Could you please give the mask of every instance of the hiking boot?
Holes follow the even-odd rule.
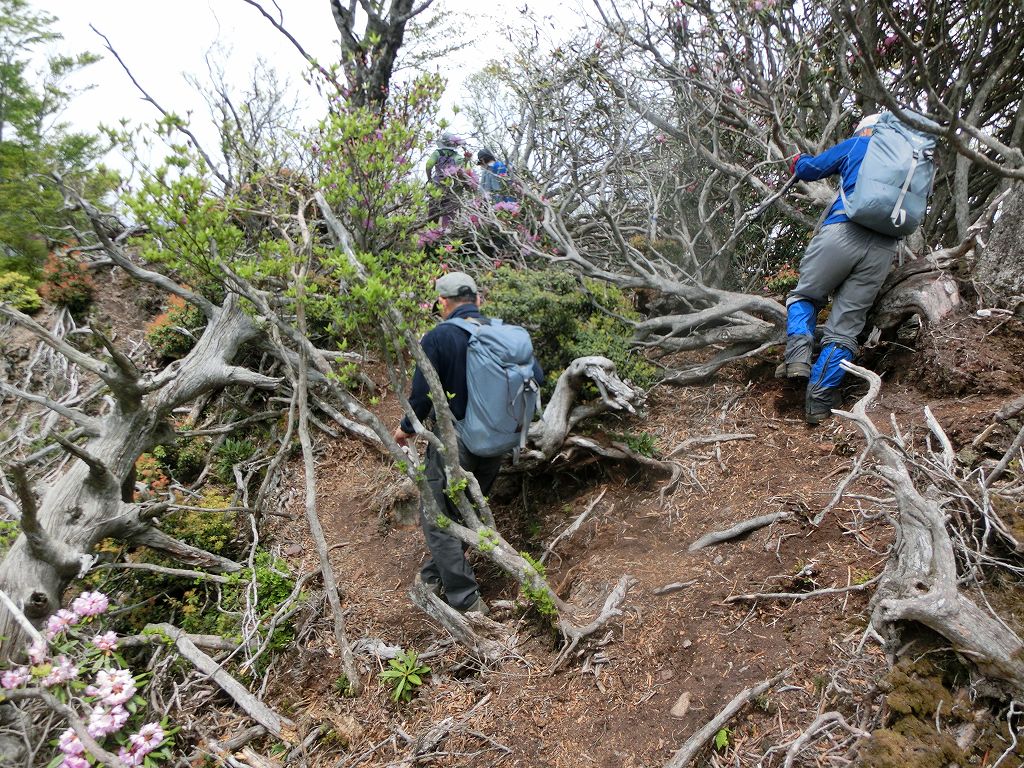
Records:
[[[798,379],[806,379],[810,377],[811,366],[806,363],[788,363],[783,362],[778,365],[775,371],[775,378]]]
[[[490,609],[486,602],[478,595],[476,599],[468,608],[460,610],[461,613],[468,613],[472,612],[479,613],[484,616],[486,616],[490,613]]]
[[[424,579],[420,573],[415,578],[415,585],[424,585],[428,591],[436,597],[441,598],[442,594],[442,583],[439,581],[432,581]]]
[[[841,407],[841,397],[838,389],[829,389],[822,391],[818,391],[813,394],[809,392],[806,400],[805,417],[805,422],[810,425],[815,426],[828,419],[832,416],[832,409]]]

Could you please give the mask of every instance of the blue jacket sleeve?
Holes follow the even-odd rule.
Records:
[[[431,412],[432,406],[429,387],[423,374],[418,365],[414,371],[409,399],[410,406],[418,419],[422,422]],[[422,338],[421,345],[424,352],[437,371],[439,367],[440,359],[435,333],[429,332]],[[408,416],[403,416],[400,426],[403,431],[409,434],[414,432],[413,426]]]
[[[801,155],[795,166],[795,175],[798,179],[806,181],[813,181],[822,179],[837,173],[841,173],[845,162],[858,142],[854,136],[828,149],[816,156],[807,156]]]

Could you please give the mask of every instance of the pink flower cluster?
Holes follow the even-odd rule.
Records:
[[[20,668],[5,670],[0,677],[0,687],[10,690],[25,684],[31,679],[31,675],[27,667],[18,667]]]
[[[80,616],[73,611],[65,609],[61,609],[48,618],[46,628],[46,638],[51,641],[58,635],[64,632],[80,620]]]
[[[108,632],[97,634],[92,640],[93,645],[99,649],[105,651],[113,651],[117,646],[117,638],[116,633],[109,631]]]
[[[89,686],[84,690],[87,695],[99,697],[102,703],[109,706],[120,705],[130,700],[137,690],[131,671],[125,669],[109,670],[102,669],[97,672],[95,684]]]
[[[109,608],[109,600],[107,596],[99,592],[84,592],[72,602],[72,610],[83,617],[95,616],[103,613]]]
[[[494,207],[494,211],[499,212],[506,211],[513,215],[519,214],[520,208],[519,203],[508,201],[503,201],[498,203]]]
[[[58,743],[60,751],[65,755],[62,763],[60,763],[60,768],[87,768],[89,764],[84,756],[85,748],[78,736],[72,728],[67,728],[60,737]]]
[[[133,734],[129,739],[129,746],[120,748],[118,756],[123,762],[130,766],[142,766],[146,756],[160,745],[166,736],[158,723],[148,723],[141,728],[137,734]]]
[[[93,708],[90,714],[87,730],[90,736],[94,738],[100,738],[119,731],[125,724],[129,718],[130,714],[124,707],[119,704],[114,706],[106,706],[100,705]]]
[[[62,655],[55,658],[50,673],[43,678],[40,682],[45,687],[49,687],[67,682],[76,678],[78,675],[79,669],[66,656]]]

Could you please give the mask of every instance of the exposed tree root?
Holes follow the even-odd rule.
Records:
[[[999,620],[961,593],[953,545],[946,527],[946,516],[937,499],[920,494],[916,487],[898,442],[879,433],[866,411],[879,394],[882,382],[878,374],[845,362],[844,369],[870,382],[869,390],[849,412],[836,410],[836,414],[855,423],[868,441],[870,454],[878,463],[873,469],[892,489],[897,501],[896,529],[898,545],[893,549],[872,602],[872,626],[888,633],[889,644],[895,644],[898,624],[906,620],[924,624],[949,640],[956,651],[974,662],[983,674],[1017,692],[1024,691],[1024,643]]]
[[[714,735],[729,722],[732,717],[750,700],[765,693],[781,681],[792,670],[787,670],[755,686],[745,689],[738,694],[712,719],[691,736],[666,764],[664,768],[686,768]]]

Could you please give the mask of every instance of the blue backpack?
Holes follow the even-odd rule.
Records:
[[[840,187],[843,209],[849,219],[876,232],[893,237],[903,237],[910,234],[919,227],[925,215],[935,173],[934,154],[936,139],[934,135],[916,129],[899,120],[894,114],[884,112],[875,125],[858,173],[853,192],[848,198]],[[939,127],[920,116],[914,116],[923,121]]]
[[[466,447],[477,456],[494,457],[525,447],[530,422],[540,407],[540,390],[535,378],[533,348],[529,333],[520,326],[503,324],[501,320],[492,318],[487,325],[460,318],[445,321],[461,328],[470,334],[467,352],[466,372],[468,400],[465,416],[457,425],[460,438]]]

